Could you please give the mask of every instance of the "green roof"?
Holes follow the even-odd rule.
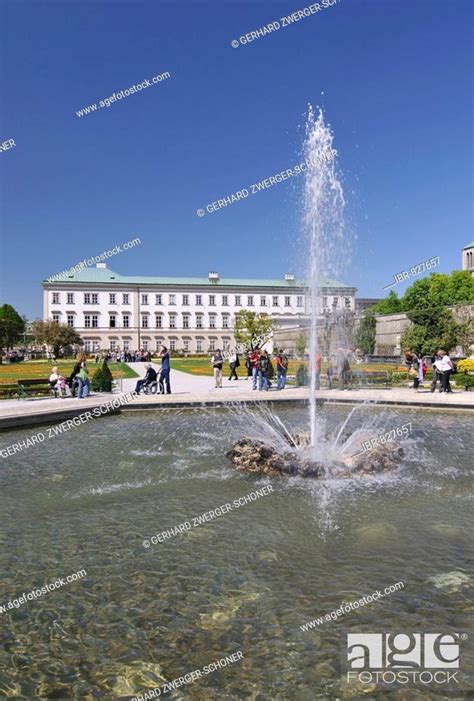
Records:
[[[462,250],[466,250],[466,249],[474,247],[474,241],[471,242],[471,243],[465,246]]]
[[[213,282],[207,277],[166,277],[144,276],[123,276],[107,268],[88,267],[76,272],[65,271],[69,274],[60,273],[52,276],[48,279],[42,280],[43,284],[58,282],[63,283],[102,283],[122,285],[124,284],[149,285],[194,286],[206,286],[211,288],[228,287],[282,287],[295,288],[307,286],[304,280],[266,279],[221,278]],[[336,287],[351,288],[352,286],[327,278],[322,278],[322,287]]]

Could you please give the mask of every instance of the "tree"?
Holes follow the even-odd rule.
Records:
[[[402,337],[402,347],[411,349],[424,355],[433,355],[438,349],[442,349],[448,352],[459,343],[462,331],[462,326],[456,322],[450,310],[445,308],[417,310],[407,313],[408,318],[414,323],[405,330]]]
[[[21,337],[25,330],[25,321],[17,312],[14,307],[8,304],[5,304],[0,307],[0,349],[4,347],[11,348]]]
[[[299,355],[303,357],[305,353],[307,345],[307,338],[306,334],[302,333],[298,336],[296,343],[296,349]]]
[[[273,321],[267,315],[259,314],[249,310],[240,310],[235,317],[234,335],[237,342],[242,344],[246,347],[261,346],[267,341],[273,330]]]
[[[402,302],[395,291],[391,290],[387,298],[381,300],[376,304],[370,307],[370,312],[380,315],[384,315],[402,312]]]
[[[63,324],[59,324],[51,320],[45,321],[37,320],[33,323],[32,330],[33,334],[37,343],[41,344],[45,344],[52,347],[54,356],[57,357],[61,349],[69,345],[77,344],[82,346],[83,342],[79,335],[73,328]]]
[[[356,345],[367,355],[371,355],[374,353],[376,340],[376,319],[374,315],[371,311],[367,311],[361,320],[356,337]]]
[[[103,361],[99,366],[95,372],[91,383],[91,387],[93,391],[101,392],[105,391],[109,392],[112,391],[112,385],[113,377],[105,357]]]

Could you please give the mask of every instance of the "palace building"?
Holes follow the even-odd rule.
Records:
[[[138,277],[121,275],[112,271],[103,263],[98,263],[95,268],[85,268],[77,272],[71,272],[62,280],[44,280],[44,320],[51,319],[75,328],[82,338],[86,352],[100,350],[157,350],[162,343],[173,350],[191,353],[206,353],[218,348],[227,349],[234,345],[233,327],[236,313],[243,309],[269,315],[281,330],[300,326],[308,317],[307,286],[289,273],[282,279],[255,279],[221,278],[217,272],[209,272],[208,277],[196,278]],[[355,310],[355,298],[356,288],[333,280],[323,280],[321,295],[321,314],[337,310]]]

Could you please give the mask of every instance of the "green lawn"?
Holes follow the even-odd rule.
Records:
[[[70,360],[34,360],[20,362],[9,364],[0,364],[0,384],[10,384],[22,379],[48,378],[52,371],[52,366],[57,366],[59,373],[65,377],[69,376],[76,361]],[[137,373],[124,363],[109,363],[109,367],[112,373],[114,379],[139,377]],[[88,361],[87,365],[91,379],[98,365],[94,361]]]

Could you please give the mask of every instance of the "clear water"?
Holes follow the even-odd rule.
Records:
[[[398,471],[373,479],[316,481],[290,477],[272,481],[273,493],[164,543],[144,549],[143,539],[248,493],[269,481],[237,473],[223,454],[241,434],[274,430],[275,421],[231,409],[123,414],[91,422],[0,463],[2,524],[0,542],[0,604],[84,567],[89,576],[0,616],[0,699],[125,699],[160,684],[158,673],[170,681],[241,648],[244,660],[166,695],[167,699],[271,700],[355,699],[367,697],[343,686],[345,632],[470,631],[472,635],[472,499],[468,491],[474,444],[467,414],[367,409],[353,413],[337,443],[352,451],[350,432],[370,422],[387,430],[412,420],[414,432],[404,443],[408,454]],[[299,626],[348,602],[401,580],[406,588],[314,631],[302,632]],[[321,428],[331,446],[351,409],[335,407],[321,411]],[[436,588],[427,578],[456,570],[471,578],[454,592]],[[278,408],[279,419],[296,430],[307,424],[307,408]],[[378,699],[446,698],[442,692],[403,690],[393,697],[375,692]],[[31,434],[28,430],[1,435],[2,447]],[[454,698],[469,698],[474,685],[465,678]]]

